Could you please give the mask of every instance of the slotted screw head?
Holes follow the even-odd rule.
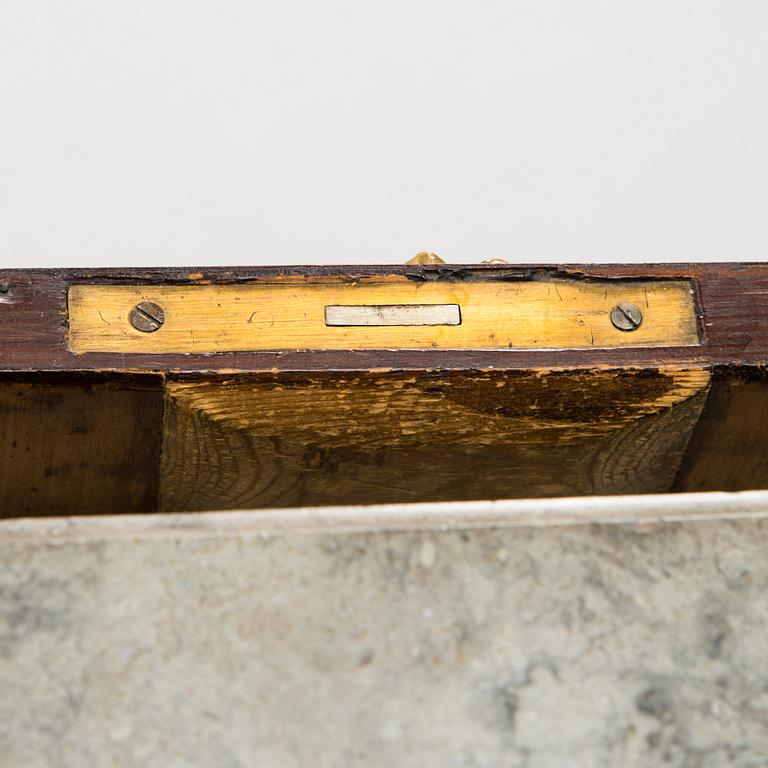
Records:
[[[618,330],[627,332],[636,330],[641,325],[643,318],[642,314],[638,307],[630,303],[620,303],[611,310],[610,317],[612,323]]]
[[[129,318],[131,324],[136,330],[147,333],[155,332],[163,325],[165,318],[163,309],[156,303],[147,301],[143,301],[136,305],[131,311]]]

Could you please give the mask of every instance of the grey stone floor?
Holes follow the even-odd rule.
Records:
[[[454,506],[440,526],[440,510],[420,530],[340,531],[338,525],[264,525],[255,513],[237,513],[217,530],[216,516],[162,518],[158,528],[131,518],[73,524],[47,520],[0,524],[0,765],[4,768],[139,766],[146,768],[346,768],[351,767],[592,768],[605,767],[755,768],[768,765],[768,526],[763,519],[716,520],[635,525],[519,526],[511,518],[499,527],[462,528]],[[542,518],[558,514],[557,502],[539,503]]]

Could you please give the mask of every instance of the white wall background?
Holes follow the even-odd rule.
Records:
[[[768,260],[768,3],[764,0],[323,0],[130,0],[0,0],[0,266],[399,262],[426,248],[453,262],[499,257],[519,261]]]

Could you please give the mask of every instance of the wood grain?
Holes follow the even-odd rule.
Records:
[[[732,371],[717,373],[674,488],[680,491],[738,491],[768,488],[768,381],[765,370],[753,370],[736,373]]]
[[[651,492],[669,490],[701,407],[710,379],[706,370],[668,370],[636,371],[545,372],[514,375],[500,373],[385,375],[278,378],[270,381],[235,378],[199,381],[168,381],[166,427],[161,474],[161,509],[166,511],[281,506]]]
[[[0,516],[98,514],[154,511],[157,501],[157,483],[162,415],[162,391],[160,377],[123,379],[119,381],[69,376],[68,380],[28,381],[0,381]]]
[[[661,491],[673,486],[679,490],[736,490],[768,487],[765,369],[768,365],[768,264],[528,265],[421,265],[406,266],[270,267],[218,269],[0,270],[0,386],[5,394],[0,415],[0,503],[4,514],[21,514],[155,510],[158,472],[162,472],[161,497],[166,510],[324,503],[485,498]],[[351,349],[203,352],[74,352],[67,347],[69,289],[74,286],[199,288],[326,284],[333,286],[445,285],[448,292],[479,284],[498,290],[513,285],[603,284],[637,280],[646,285],[683,280],[694,286],[700,344],[692,346],[537,349]],[[8,387],[45,385],[72,395],[69,405],[46,406],[42,390],[10,395]],[[159,414],[163,379],[169,379],[163,461],[159,467]],[[95,421],[86,437],[65,410]],[[136,375],[157,374],[137,395]],[[704,397],[703,418],[694,427]]]

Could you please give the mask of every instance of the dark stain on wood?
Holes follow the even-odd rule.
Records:
[[[21,381],[10,378],[0,379],[0,517],[105,513],[146,512],[156,509],[162,417],[162,379],[158,377],[128,377],[118,380],[89,376],[64,379],[60,376]]]
[[[710,391],[674,487],[677,491],[738,491],[768,488],[768,373],[764,368],[716,371]]]

